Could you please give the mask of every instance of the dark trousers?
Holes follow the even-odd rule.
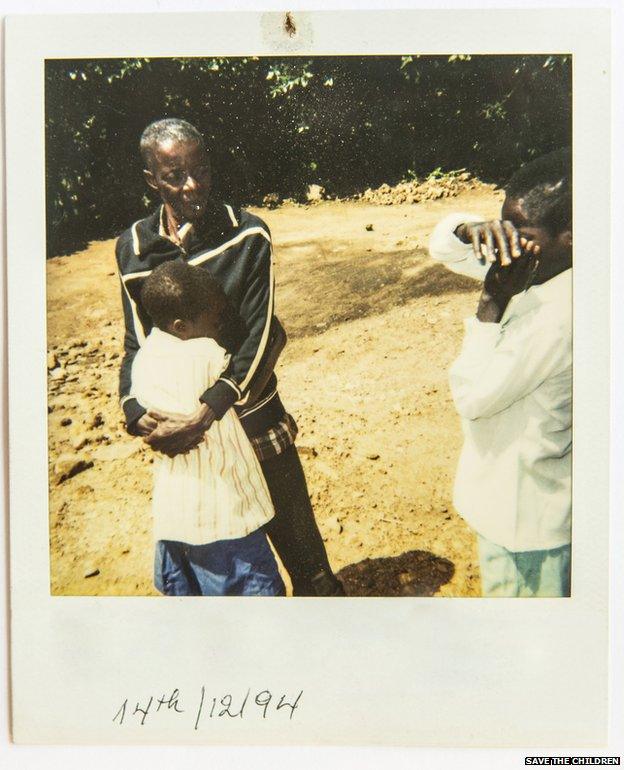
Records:
[[[333,575],[322,538],[315,520],[309,497],[305,476],[296,448],[294,444],[282,453],[260,462],[275,510],[275,517],[264,527],[291,579],[295,596],[321,596],[344,595],[341,583]]]

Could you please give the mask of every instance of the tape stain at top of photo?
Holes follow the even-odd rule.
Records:
[[[261,24],[262,38],[264,43],[281,52],[295,52],[311,47],[313,40],[313,29],[310,14],[305,12],[267,12],[261,15]]]

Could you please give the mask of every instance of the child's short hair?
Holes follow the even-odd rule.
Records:
[[[164,262],[154,269],[144,282],[141,291],[141,302],[155,326],[164,331],[175,319],[194,320],[219,298],[223,297],[223,291],[220,285],[206,270],[179,260]]]
[[[523,198],[525,212],[533,224],[545,227],[553,234],[559,234],[572,226],[572,161],[570,148],[566,147],[542,156],[520,168],[511,178],[505,188],[507,196],[511,198]]]

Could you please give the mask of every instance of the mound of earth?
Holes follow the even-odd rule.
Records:
[[[497,187],[482,182],[465,171],[458,171],[439,176],[431,176],[421,180],[417,178],[402,182],[394,186],[383,184],[379,187],[374,189],[369,188],[356,197],[360,200],[381,205],[412,204],[428,201],[454,197],[471,190],[493,191]]]

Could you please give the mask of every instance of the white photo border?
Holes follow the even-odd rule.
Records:
[[[271,605],[243,600],[159,600],[49,596],[45,350],[45,254],[43,148],[43,59],[58,57],[284,54],[263,35],[260,14],[216,14],[189,26],[187,17],[103,16],[11,18],[6,29],[6,99],[10,440],[13,711],[15,739],[32,743],[305,743],[443,746],[601,745],[606,741],[607,685],[609,370],[609,273],[604,266],[609,252],[609,22],[606,10],[488,11],[486,40],[480,15],[463,10],[306,14],[313,34],[304,53],[573,53],[574,62],[575,236],[575,449],[572,599],[525,602],[473,600],[292,600]],[[269,681],[277,691],[305,690],[305,706],[289,724],[233,724],[200,732],[162,723],[120,731],[111,719],[123,693],[140,698],[152,690],[196,691],[198,682],[210,683],[216,692],[246,689],[257,681]],[[255,645],[233,646],[239,635]],[[167,31],[184,28],[179,42]]]

